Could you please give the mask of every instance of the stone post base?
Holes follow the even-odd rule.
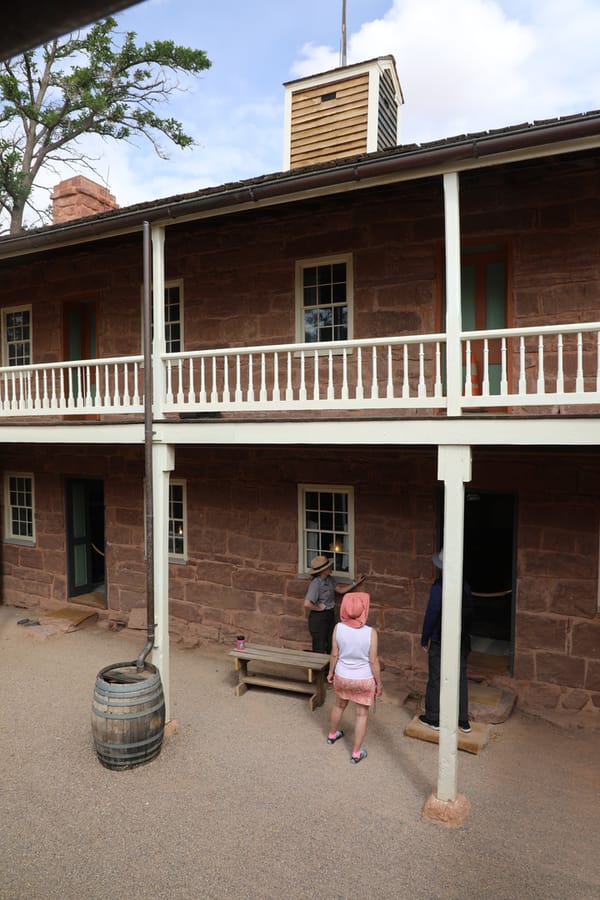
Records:
[[[471,809],[470,801],[463,795],[458,794],[455,801],[443,801],[438,799],[434,792],[431,793],[424,806],[422,814],[423,818],[446,827],[455,828],[462,827]]]

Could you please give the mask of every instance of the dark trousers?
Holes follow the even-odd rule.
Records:
[[[315,652],[331,654],[332,637],[335,624],[334,609],[321,611],[310,611],[308,618],[308,626],[312,639],[312,651]]]
[[[428,720],[434,724],[439,725],[440,700],[441,642],[430,641],[428,655],[429,672],[425,698],[425,714]],[[460,665],[459,702],[459,722],[468,722],[468,696],[467,659],[470,648],[470,642],[467,638],[461,642]]]

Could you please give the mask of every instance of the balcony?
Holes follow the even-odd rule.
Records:
[[[327,344],[289,344],[190,351],[160,356],[156,369],[155,417],[200,414],[231,414],[237,417],[302,414],[314,416],[326,411],[348,416],[378,414],[415,416],[436,413],[455,417],[465,411],[504,413],[518,409],[529,415],[545,415],[557,411],[600,413],[600,322],[462,333],[452,347],[444,334],[367,339]],[[0,368],[0,418],[126,417],[143,414],[143,357],[125,357]]]

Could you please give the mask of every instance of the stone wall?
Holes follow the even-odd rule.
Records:
[[[388,669],[401,672],[418,692],[424,686],[426,659],[420,648],[420,629],[433,572],[430,556],[435,544],[437,479],[435,450],[316,449],[309,454],[283,448],[186,448],[177,449],[174,477],[186,480],[188,508],[188,562],[170,564],[170,628],[173,640],[194,646],[207,642],[231,643],[239,631],[254,641],[307,649],[311,647],[302,601],[308,582],[298,571],[297,552],[298,533],[297,486],[302,483],[345,484],[355,486],[356,570],[367,574],[366,588],[372,597],[371,623],[380,630],[380,654]],[[513,492],[517,499],[515,670],[510,682],[523,706],[600,710],[600,618],[597,611],[598,577],[599,489],[593,454],[523,450],[519,453],[474,451],[472,489]],[[12,454],[3,449],[3,470],[32,471],[35,475],[37,544],[33,547],[2,545],[2,600],[14,606],[56,608],[67,602],[64,500],[64,478],[69,475],[101,477],[105,480],[106,561],[108,574],[108,618],[126,624],[131,610],[145,608],[145,580],[142,449],[72,448],[54,456],[29,447]]]

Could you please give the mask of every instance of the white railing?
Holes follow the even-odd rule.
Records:
[[[143,412],[143,387],[142,356],[100,359],[0,368],[0,416],[93,415],[104,413],[128,413]]]
[[[464,370],[465,379],[461,404],[463,408],[491,407],[560,406],[600,404],[600,322],[570,325],[491,330],[484,332],[462,332],[462,359],[468,362]]]
[[[506,409],[540,407],[544,413],[551,407],[600,407],[600,322],[555,326],[463,332],[456,347],[447,346],[444,333],[319,344],[293,344],[202,350],[163,355],[156,363],[159,387],[155,400],[155,414],[232,412],[238,414],[289,412],[406,410],[415,414],[422,410]],[[143,412],[143,356],[126,357],[0,368],[0,417],[111,415]],[[447,397],[446,366],[461,370],[460,397]]]
[[[308,410],[406,408],[440,408],[446,405],[442,382],[443,334],[314,344],[290,344],[256,347],[196,351],[163,356],[165,368],[165,393],[163,406],[164,412],[183,412],[193,410],[221,411]]]

